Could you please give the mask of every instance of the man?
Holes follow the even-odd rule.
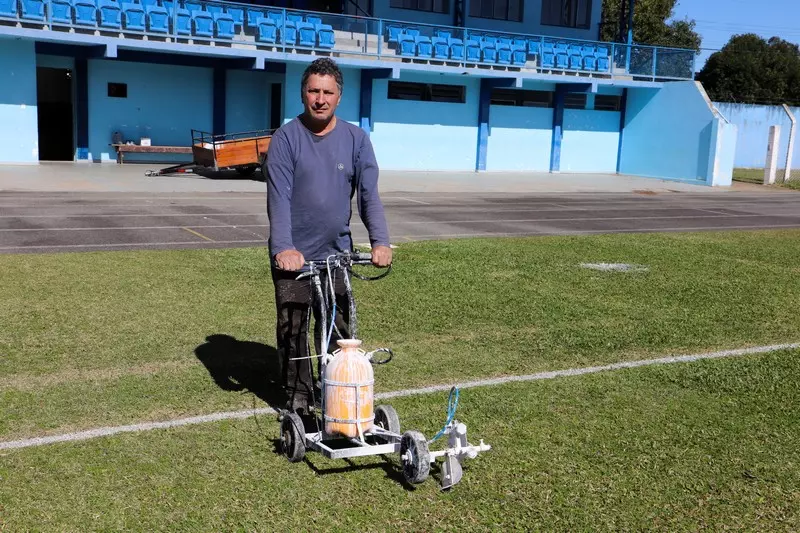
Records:
[[[330,58],[314,60],[303,74],[301,88],[304,112],[277,130],[271,140],[267,156],[267,189],[270,230],[269,247],[277,311],[277,344],[283,367],[283,378],[288,398],[287,409],[306,415],[312,403],[313,386],[310,359],[290,360],[309,355],[307,343],[308,309],[312,302],[313,292],[308,279],[295,280],[306,260],[323,260],[335,252],[351,251],[353,246],[349,223],[351,216],[351,198],[357,193],[358,212],[369,233],[373,265],[387,268],[393,260],[387,226],[377,186],[378,167],[370,140],[364,131],[336,117],[335,112],[342,98],[343,81],[341,71]],[[347,337],[348,308],[343,278],[334,279],[337,304],[336,326],[343,337]],[[316,326],[315,331],[316,351],[320,350],[321,333],[315,307]],[[330,344],[335,346],[335,333]]]

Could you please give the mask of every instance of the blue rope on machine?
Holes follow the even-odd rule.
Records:
[[[459,396],[459,389],[455,386],[451,388],[448,400],[448,416],[446,421],[444,425],[440,431],[431,439],[427,442],[432,443],[443,435],[447,428],[454,418],[458,402]]]

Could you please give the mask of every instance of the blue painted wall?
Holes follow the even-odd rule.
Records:
[[[282,76],[258,71],[227,70],[226,107],[226,133],[251,131],[268,128],[270,121],[270,110],[271,84],[282,81]]]
[[[643,88],[629,89],[625,126],[623,133],[620,166],[620,173],[641,176],[694,181],[711,181],[709,161],[713,155],[712,145],[716,146],[716,138],[712,139],[713,122],[717,120],[703,91],[696,82],[673,82],[664,85],[662,89],[647,89]]]
[[[791,122],[781,106],[769,106],[723,103],[715,103],[721,114],[738,128],[735,159],[735,167],[752,168],[765,168],[767,147],[770,125],[781,125],[780,148],[778,154],[778,164],[780,169],[785,166]],[[798,124],[793,155],[792,167],[800,168],[800,124]],[[800,120],[800,107],[790,108],[796,119]]]
[[[616,173],[619,141],[620,112],[606,111],[565,109],[564,114],[564,130],[561,151],[560,172],[589,172]]]
[[[720,121],[719,128],[719,132],[715,154],[712,185],[717,186],[730,186],[732,182],[732,178],[737,147],[738,127],[734,124]]]
[[[478,104],[480,89],[479,80],[419,74],[402,76],[401,81],[466,84],[466,104],[394,100],[387,99],[388,80],[375,80],[373,87],[373,102],[372,113],[374,126],[371,137],[380,167],[386,169],[409,170],[474,170],[476,161],[478,114]]]
[[[341,102],[337,110],[337,117],[356,125],[360,125],[360,69],[342,68],[343,82],[343,94]],[[308,64],[287,63],[283,92],[283,108],[284,112],[283,123],[288,122],[303,112],[303,106],[301,98],[301,87],[302,75]]]
[[[154,145],[171,145],[186,146],[191,144],[191,128],[210,132],[212,127],[212,69],[205,68],[97,60],[90,60],[89,65],[89,137],[90,159],[96,161],[116,160],[116,155],[110,145],[113,131],[120,131],[126,139],[138,142],[141,137],[150,137]],[[108,82],[128,83],[128,98],[112,98],[107,95]],[[176,158],[166,155],[162,158],[155,154],[146,154],[148,160]],[[179,158],[185,160],[187,156],[183,155]]]
[[[549,171],[552,140],[553,108],[518,107],[513,106],[491,105],[490,109],[489,134],[486,171],[536,171],[545,172]]]
[[[469,16],[471,0],[464,0],[464,6],[465,26],[472,29],[525,34],[546,35],[592,40],[597,40],[599,36],[599,25],[601,18],[602,0],[592,0],[591,23],[589,29],[579,29],[554,26],[546,26],[541,24],[542,16],[542,0],[525,0],[523,7],[523,20],[518,22]],[[450,0],[448,13],[442,14],[406,9],[389,8],[389,0],[374,0],[374,17],[400,22],[407,22],[445,26],[452,26],[454,22],[454,1]]]
[[[0,163],[38,163],[37,87],[36,82],[36,56],[33,41],[0,40],[0,114],[0,122],[4,125],[0,130]]]

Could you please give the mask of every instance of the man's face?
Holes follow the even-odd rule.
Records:
[[[333,76],[313,74],[308,77],[306,86],[302,96],[306,112],[311,118],[321,121],[328,121],[333,115],[336,108],[340,103],[341,95],[335,80]]]

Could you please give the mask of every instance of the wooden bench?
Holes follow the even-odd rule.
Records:
[[[119,164],[123,164],[125,153],[153,153],[186,154],[192,154],[193,152],[192,147],[176,146],[144,146],[132,144],[111,144],[117,152],[117,161]]]

